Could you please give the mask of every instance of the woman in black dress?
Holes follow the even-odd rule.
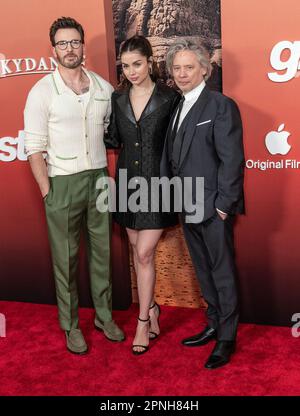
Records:
[[[162,194],[157,200],[159,205],[159,212],[151,212],[151,178],[155,177],[159,178],[160,172],[160,162],[170,118],[180,99],[179,93],[159,81],[158,69],[153,60],[151,44],[144,36],[134,36],[123,43],[120,53],[123,72],[123,80],[118,90],[112,94],[112,113],[105,143],[108,148],[121,148],[116,170],[117,198],[117,211],[114,215],[115,221],[126,229],[133,251],[134,265],[137,277],[137,283],[140,309],[135,337],[133,341],[132,350],[134,354],[139,355],[148,351],[149,340],[157,337],[160,333],[159,322],[160,307],[154,300],[155,272],[154,256],[156,247],[164,228],[177,224],[177,215],[169,212],[162,212],[161,205]],[[148,188],[145,193],[145,183]]]

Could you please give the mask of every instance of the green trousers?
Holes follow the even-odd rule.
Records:
[[[64,330],[69,330],[78,327],[78,302],[77,279],[81,230],[85,227],[86,233],[87,247],[89,266],[91,293],[96,313],[96,318],[102,322],[110,321],[112,317],[110,259],[110,249],[111,217],[109,212],[99,212],[96,207],[96,201],[101,191],[96,190],[96,181],[107,176],[107,168],[90,170],[74,174],[50,178],[50,190],[45,199],[45,205],[55,281],[60,327]]]

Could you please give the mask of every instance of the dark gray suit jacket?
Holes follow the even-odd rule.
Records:
[[[184,120],[178,132],[182,137],[182,144],[179,161],[175,172],[171,165],[173,144],[171,136],[171,132],[175,114],[170,122],[161,161],[161,176],[171,177],[177,174],[180,178],[191,177],[204,177],[204,214],[202,221],[206,220],[215,214],[217,208],[226,213],[234,215],[244,213],[243,179],[244,175],[244,159],[242,125],[240,114],[237,105],[233,100],[218,92],[210,91],[206,86]],[[196,202],[195,188],[193,186],[192,193],[193,204]]]

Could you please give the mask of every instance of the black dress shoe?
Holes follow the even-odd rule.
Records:
[[[216,339],[216,331],[215,329],[208,326],[202,331],[202,332],[191,337],[183,339],[181,342],[183,345],[192,347],[197,346],[201,346],[206,344],[211,341],[211,340]]]
[[[234,341],[217,341],[217,342],[212,352],[205,365],[205,368],[210,369],[215,369],[220,367],[228,363],[229,363],[231,355],[232,354],[234,353],[236,346],[236,342]]]

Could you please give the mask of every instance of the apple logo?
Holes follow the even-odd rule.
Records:
[[[265,138],[265,143],[268,150],[272,155],[278,154],[285,155],[290,151],[291,147],[288,143],[288,141],[287,140],[290,134],[288,131],[283,131],[284,127],[284,124],[282,124],[278,127],[278,131],[272,131],[267,134]]]

